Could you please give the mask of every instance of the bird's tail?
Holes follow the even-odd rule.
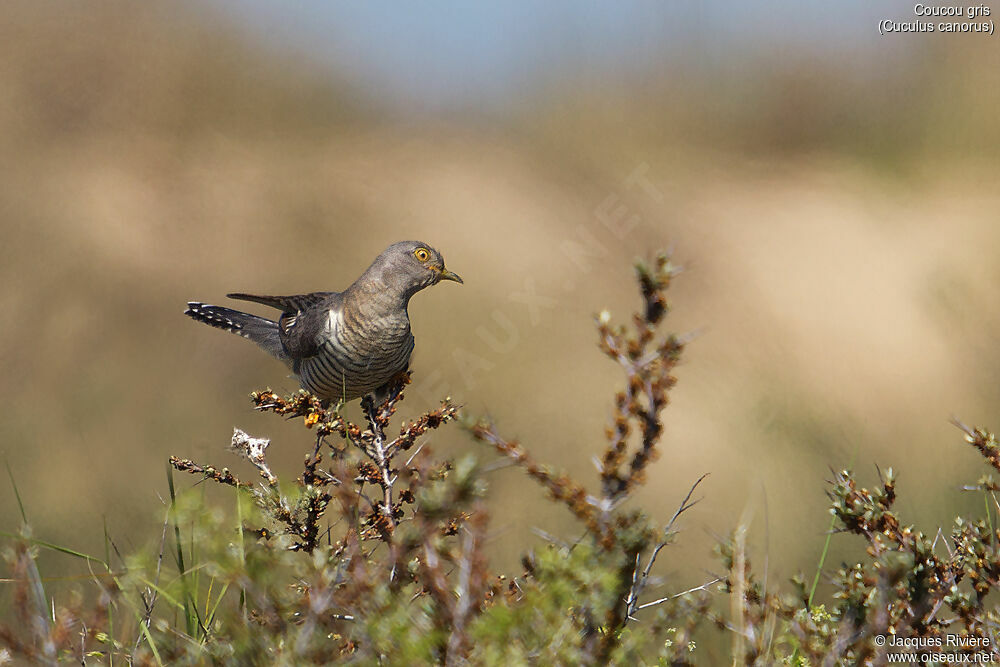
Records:
[[[185,314],[197,321],[234,333],[254,342],[264,350],[276,358],[287,363],[289,359],[280,340],[277,322],[254,315],[224,307],[194,302],[188,302]]]

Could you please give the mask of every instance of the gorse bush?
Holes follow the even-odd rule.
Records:
[[[835,529],[861,537],[867,546],[863,558],[832,573],[834,597],[820,605],[799,576],[791,593],[765,591],[752,570],[741,527],[719,549],[722,573],[687,591],[667,590],[653,572],[701,481],[678,493],[679,504],[671,517],[653,517],[625,506],[659,454],[663,414],[686,339],[659,331],[669,309],[665,294],[676,271],[663,255],[636,268],[643,305],[627,326],[613,325],[607,311],[596,318],[600,350],[622,368],[625,385],[613,396],[613,411],[593,488],[540,461],[490,422],[463,417],[451,399],[394,430],[392,421],[410,377],[401,377],[383,405],[362,401],[365,424],[355,424],[303,391],[284,398],[268,390],[251,394],[255,409],[300,421],[310,432],[302,472],[291,482],[272,470],[265,455],[269,442],[235,429],[232,448],[261,478],[252,480],[229,469],[172,456],[171,468],[233,490],[237,519],[193,493],[177,493],[175,476],[168,476],[171,504],[158,547],[124,558],[110,546],[102,559],[34,539],[25,518],[20,534],[6,537],[11,617],[0,626],[0,660],[24,659],[42,663],[255,664],[361,663],[366,664],[700,664],[708,651],[697,642],[729,642],[735,664],[881,664],[889,651],[949,651],[969,655],[996,647],[998,612],[986,600],[1000,578],[999,533],[988,503],[986,519],[957,519],[950,535],[925,536],[895,515],[896,482],[890,469],[876,490],[859,488],[850,472],[838,473],[830,488]],[[428,431],[459,422],[473,438],[516,463],[580,524],[582,534],[523,552],[521,572],[497,573],[487,560],[487,489],[475,455],[439,460],[423,441]],[[86,560],[93,579],[92,589],[59,601],[48,593],[36,561],[41,548]],[[1000,471],[1000,449],[991,433],[963,427],[970,442]],[[976,486],[1000,512],[993,478],[986,476]]]
[[[949,533],[941,530],[930,536],[902,522],[892,508],[896,500],[896,484],[892,469],[880,475],[880,486],[873,490],[858,487],[852,474],[845,470],[836,474],[829,493],[836,529],[864,538],[866,558],[852,564],[843,564],[832,576],[835,592],[830,607],[812,605],[813,591],[807,591],[801,576],[794,579],[799,595],[766,595],[752,573],[738,539],[719,548],[729,572],[726,588],[741,601],[734,615],[737,643],[736,658],[747,664],[764,664],[778,656],[790,664],[885,664],[891,655],[895,660],[908,653],[923,664],[967,662],[979,663],[1000,661],[1000,612],[995,593],[989,605],[986,598],[1000,585],[1000,530],[994,521],[1000,513],[995,479],[989,474],[965,490],[986,493],[986,518],[972,520],[957,517]],[[1000,471],[1000,449],[993,434],[955,422],[994,469]]]

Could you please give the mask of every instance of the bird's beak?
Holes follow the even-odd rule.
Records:
[[[440,280],[448,280],[456,282],[460,284],[464,284],[463,279],[457,274],[446,269],[442,268],[440,272]]]

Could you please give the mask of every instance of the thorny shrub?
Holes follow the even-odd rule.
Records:
[[[996,592],[989,604],[986,598],[1000,586],[1000,526],[995,525],[1000,508],[996,493],[998,486],[991,473],[964,489],[987,494],[987,517],[978,519],[956,518],[949,533],[939,529],[931,536],[903,523],[893,508],[896,500],[896,480],[891,468],[880,475],[880,485],[874,489],[860,488],[849,470],[836,473],[828,493],[837,531],[860,536],[866,544],[866,557],[853,564],[844,564],[831,575],[835,591],[830,607],[811,604],[811,593],[800,576],[794,579],[798,595],[767,594],[751,570],[740,533],[719,548],[729,573],[724,586],[733,596],[733,610],[728,619],[716,614],[715,623],[735,631],[734,658],[743,664],[772,664],[777,661],[795,665],[880,665],[908,654],[919,664],[1000,662],[1000,613]],[[1000,472],[1000,448],[994,435],[982,429],[972,429],[956,421],[967,442],[980,452],[994,469]]]
[[[627,326],[613,325],[607,311],[596,318],[600,349],[624,371],[624,386],[614,397],[595,489],[540,461],[488,421],[463,420],[472,436],[518,464],[580,522],[584,534],[569,545],[555,539],[545,548],[524,551],[522,573],[492,573],[485,554],[489,518],[476,457],[438,460],[424,441],[427,432],[459,419],[459,407],[449,399],[386,436],[409,377],[401,375],[384,404],[362,401],[366,424],[355,424],[303,391],[284,398],[269,390],[252,393],[255,409],[301,421],[313,434],[300,476],[284,483],[266,462],[267,441],[234,429],[232,449],[254,467],[261,479],[251,482],[226,469],[171,456],[172,468],[235,490],[239,520],[235,523],[191,493],[177,493],[169,476],[171,505],[158,547],[127,558],[95,558],[34,539],[26,520],[19,535],[10,537],[4,554],[10,567],[11,621],[0,625],[0,664],[12,658],[50,664],[62,661],[155,664],[223,663],[280,665],[341,662],[392,664],[696,664],[701,653],[694,638],[721,627],[732,644],[733,664],[881,664],[887,654],[878,637],[894,636],[924,647],[948,633],[996,647],[998,612],[984,601],[1000,578],[999,533],[990,520],[957,520],[950,536],[926,536],[901,522],[893,511],[896,484],[890,469],[874,492],[858,487],[850,472],[837,473],[830,492],[837,528],[867,541],[866,557],[834,573],[835,595],[828,606],[815,604],[800,577],[797,596],[765,591],[751,569],[742,529],[718,548],[726,573],[682,593],[665,589],[653,572],[658,555],[674,539],[676,522],[692,505],[698,479],[660,529],[643,512],[623,507],[659,454],[663,413],[686,339],[658,331],[669,309],[665,294],[676,271],[664,254],[636,268],[643,306]],[[86,560],[97,594],[57,601],[47,593],[35,559],[42,547]],[[1000,448],[992,434],[963,427],[969,441],[1000,471]],[[715,588],[730,592],[730,611],[721,612],[709,593]],[[997,483],[987,475],[975,486],[996,502]]]

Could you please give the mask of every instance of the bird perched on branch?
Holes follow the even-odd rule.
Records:
[[[262,296],[238,293],[228,294],[229,298],[260,303],[280,310],[281,314],[276,321],[221,306],[189,302],[185,314],[196,320],[247,338],[290,367],[303,387],[328,403],[345,402],[374,392],[376,400],[384,398],[389,382],[407,370],[414,343],[407,310],[410,298],[417,292],[445,280],[463,283],[461,277],[446,269],[442,255],[426,243],[404,240],[389,246],[354,283],[343,292],[319,292],[288,296]]]

